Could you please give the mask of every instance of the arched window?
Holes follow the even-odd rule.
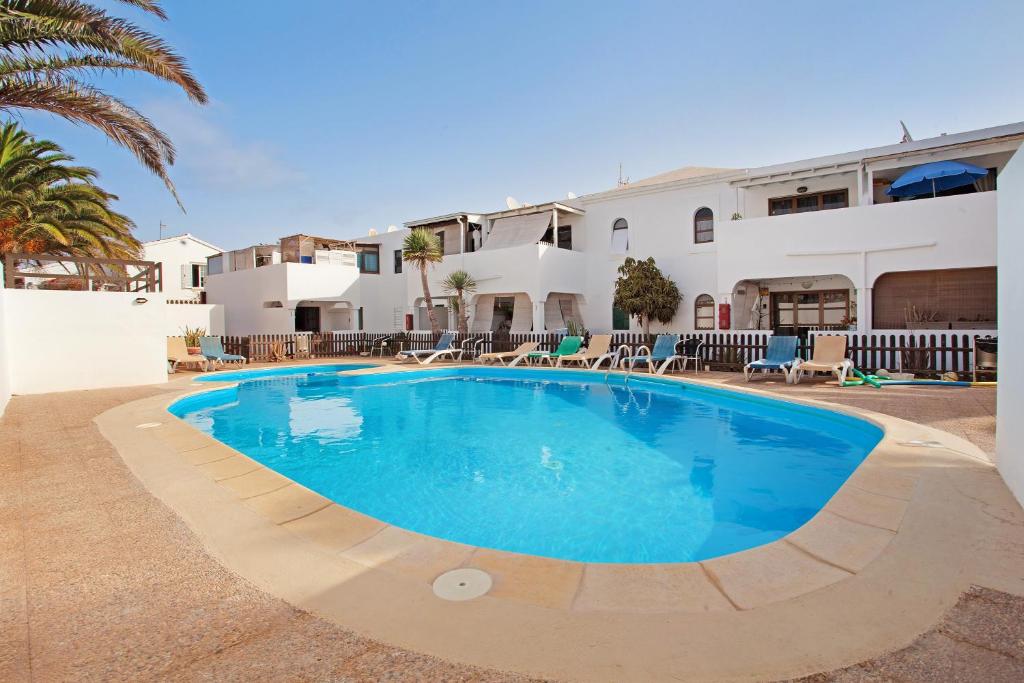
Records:
[[[695,299],[695,329],[700,330],[711,330],[715,329],[715,301],[710,295],[702,294]]]
[[[694,217],[694,240],[695,244],[706,243],[714,242],[714,216],[712,210],[706,207],[702,207],[695,212]]]
[[[611,251],[614,254],[626,254],[629,246],[628,233],[628,223],[624,218],[620,218],[614,221],[612,228]]]

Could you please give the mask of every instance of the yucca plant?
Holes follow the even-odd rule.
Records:
[[[432,333],[436,336],[441,330],[434,310],[432,297],[430,292],[427,272],[430,265],[439,262],[444,258],[439,241],[436,235],[426,229],[414,229],[403,239],[403,260],[414,265],[419,269],[424,297]]]
[[[208,334],[206,328],[185,326],[182,330],[186,345],[190,349],[198,349],[200,345],[200,339]]]
[[[141,163],[162,179],[169,190],[178,199],[167,168],[174,163],[175,151],[170,139],[140,112],[88,82],[91,78],[109,73],[142,72],[180,87],[193,102],[205,104],[208,96],[182,59],[163,40],[123,18],[113,16],[91,3],[74,0],[0,0],[0,110],[11,112],[22,110],[43,111],[96,128],[117,144],[130,150]],[[119,0],[160,19],[167,19],[166,14],[157,0]]]
[[[451,296],[450,298],[457,315],[458,332],[463,335],[467,335],[469,315],[466,300],[466,295],[475,292],[477,288],[477,281],[466,271],[461,269],[452,272],[442,282],[442,288]]]

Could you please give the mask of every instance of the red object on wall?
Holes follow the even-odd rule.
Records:
[[[408,314],[408,312],[405,316],[405,331],[412,331],[414,328],[414,319],[413,314]]]
[[[731,326],[731,306],[727,303],[721,303],[719,306],[719,312],[718,321],[720,330],[728,330]]]

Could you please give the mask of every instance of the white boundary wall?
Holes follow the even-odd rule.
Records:
[[[2,416],[11,396],[10,373],[7,348],[8,344],[9,328],[6,324],[6,290],[0,287],[0,416]],[[0,264],[0,282],[3,278],[3,266]]]
[[[166,313],[163,294],[112,293],[7,289],[3,291],[4,327],[11,394],[27,394],[161,383],[166,381]],[[135,303],[138,297],[147,299],[146,303]]]
[[[163,333],[167,336],[182,336],[184,327],[205,329],[208,335],[215,336],[223,336],[225,332],[225,307],[220,304],[168,304],[164,306],[166,313],[166,322]]]
[[[999,382],[997,388],[997,464],[1004,479],[1019,501],[1024,503],[1024,421],[1020,420],[1024,413],[1024,359],[1021,355],[1021,341],[1024,337],[1024,279],[1018,270],[1020,256],[1024,251],[1024,156],[1019,151],[999,175],[999,196],[997,216],[998,246],[998,316],[1002,341],[999,359]]]

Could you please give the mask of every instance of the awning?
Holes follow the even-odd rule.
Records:
[[[534,244],[540,241],[550,224],[552,216],[550,212],[543,212],[497,219],[493,223],[489,234],[480,251],[493,249],[506,248]]]

